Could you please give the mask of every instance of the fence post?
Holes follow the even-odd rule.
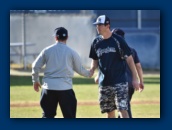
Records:
[[[142,21],[141,10],[137,10],[137,17],[138,25],[138,29],[141,29],[142,27],[142,23],[141,19]]]
[[[26,25],[25,21],[26,23],[25,16],[26,14],[24,10],[22,17],[23,15],[22,20],[22,38],[23,44],[22,49],[22,53],[23,61],[22,59],[23,62],[24,70],[26,70],[26,27],[25,23]]]

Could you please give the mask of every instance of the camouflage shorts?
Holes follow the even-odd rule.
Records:
[[[118,83],[120,84],[116,84],[113,86],[107,86],[99,87],[99,100],[101,111],[102,113],[109,112],[110,112],[116,109],[119,110],[128,110],[128,83]]]

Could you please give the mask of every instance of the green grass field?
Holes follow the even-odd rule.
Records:
[[[10,76],[10,118],[41,118],[42,114],[42,111],[39,105],[40,92],[35,92],[32,87],[31,76]],[[133,96],[131,104],[132,104],[132,109],[133,117],[136,118],[160,118],[160,75],[144,75],[145,90],[142,93],[136,92]],[[78,103],[77,112],[77,118],[106,118],[106,114],[102,114],[100,113],[100,109],[98,103],[98,88],[97,84],[94,84],[93,78],[86,78],[76,75],[74,79],[73,80],[73,86],[77,99]],[[62,118],[62,116],[60,108],[58,106],[57,113],[57,118]]]

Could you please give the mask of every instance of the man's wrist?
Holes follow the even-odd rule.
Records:
[[[33,84],[38,83],[40,82],[38,81],[33,81],[32,80]]]
[[[89,70],[92,70],[94,72],[96,68],[94,67],[93,67]]]

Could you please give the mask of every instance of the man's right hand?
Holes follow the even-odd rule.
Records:
[[[97,74],[96,77],[94,79],[95,83],[98,84],[99,76]]]
[[[39,82],[34,82],[36,83],[33,83],[34,90],[37,92],[39,92],[39,88],[41,88],[41,86]]]
[[[88,70],[90,71],[90,76],[88,77],[92,77],[94,74],[94,70],[92,69]]]

